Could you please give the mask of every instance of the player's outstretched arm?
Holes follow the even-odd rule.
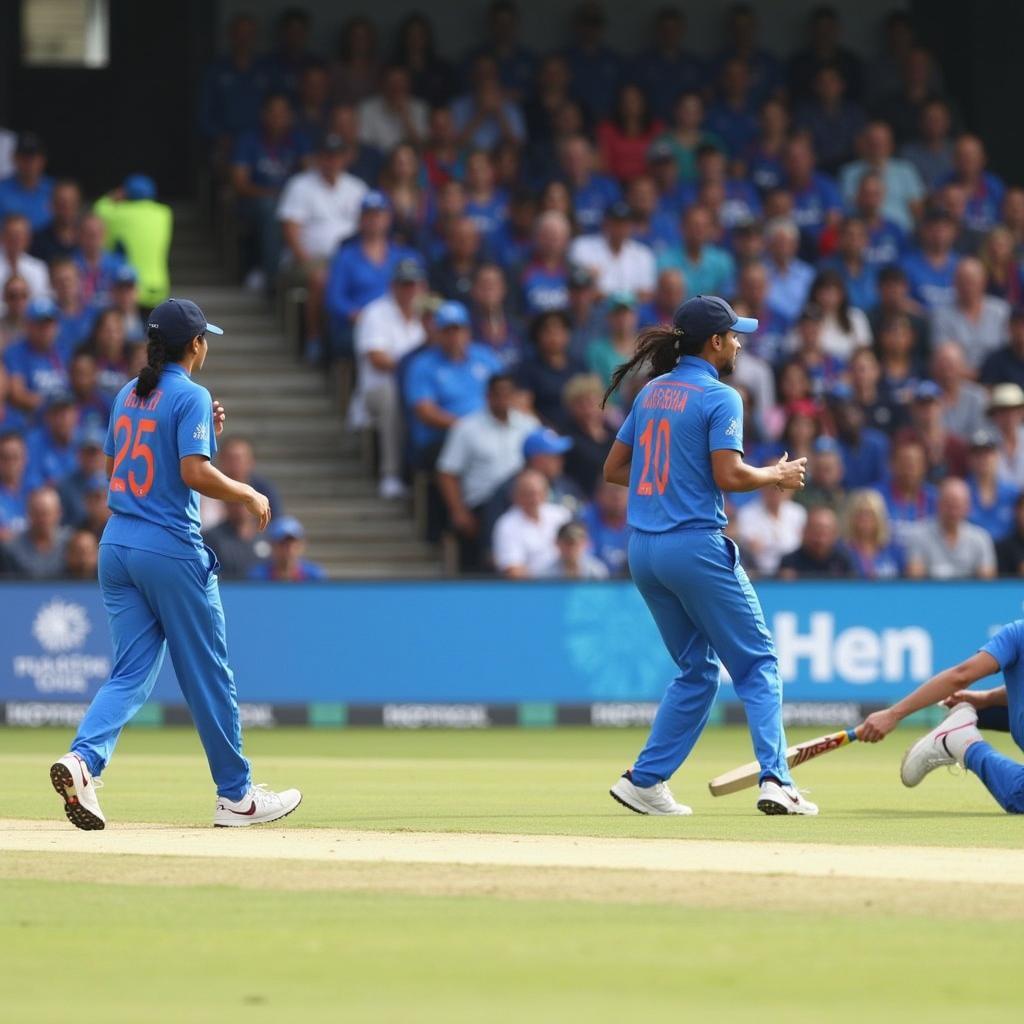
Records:
[[[744,462],[741,453],[732,449],[721,449],[711,452],[712,472],[716,484],[722,491],[737,492],[747,492],[770,486],[775,486],[785,490],[798,490],[804,488],[806,469],[806,457],[790,461],[786,452],[775,465],[761,468],[751,466]]]
[[[269,499],[249,485],[234,480],[221,473],[204,455],[190,455],[181,459],[180,471],[183,482],[190,488],[207,497],[224,501],[244,504],[250,513],[257,519],[260,530],[266,529],[271,517]]]
[[[999,663],[988,652],[980,651],[970,658],[955,666],[938,673],[900,701],[888,708],[871,714],[857,729],[860,739],[865,742],[879,742],[906,716],[922,709],[945,701],[954,694],[980,679],[999,671]]]

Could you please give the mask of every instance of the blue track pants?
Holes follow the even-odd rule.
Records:
[[[71,750],[84,758],[94,776],[102,774],[123,728],[149,698],[168,648],[177,679],[201,739],[218,794],[233,800],[240,799],[250,786],[250,767],[242,752],[241,730],[233,676],[227,661],[225,621],[215,573],[219,566],[211,550],[194,559],[182,559],[105,543],[100,547],[99,577],[113,642],[114,660],[111,678],[99,689],[80,726]]]

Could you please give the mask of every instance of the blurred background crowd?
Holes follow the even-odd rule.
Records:
[[[302,357],[343,381],[349,429],[371,436],[382,498],[400,502],[422,492],[427,537],[448,546],[460,571],[518,578],[604,578],[626,574],[625,490],[601,482],[601,464],[643,375],[603,404],[612,370],[631,355],[638,329],[665,322],[688,295],[716,293],[759,322],[730,381],[745,400],[747,458],[809,457],[807,491],[729,495],[730,530],[751,573],[766,577],[983,578],[1024,572],[1024,189],[1000,178],[905,12],[888,16],[877,53],[863,57],[846,46],[837,9],[816,7],[789,55],[764,50],[753,5],[723,7],[720,51],[691,52],[682,8],[658,11],[647,49],[623,54],[606,35],[604,7],[588,1],[575,9],[567,44],[536,53],[519,41],[517,4],[495,0],[478,44],[456,62],[439,56],[429,16],[411,13],[389,39],[365,16],[349,18],[336,41],[320,37],[303,8],[281,11],[269,53],[256,48],[265,27],[246,14],[229,22],[225,53],[206,71],[197,120],[236,222],[243,287],[270,297],[300,294]],[[144,313],[167,295],[172,214],[140,173],[89,205],[73,180],[49,178],[43,137],[0,133],[0,573],[29,578],[94,575],[97,539],[106,518],[102,447],[111,398],[145,359]],[[323,574],[302,558],[303,526],[285,512],[245,438],[234,438],[220,466],[271,493],[276,523],[268,539],[252,537],[234,510],[203,508],[227,577],[306,580]]]

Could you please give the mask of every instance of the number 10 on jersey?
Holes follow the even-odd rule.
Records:
[[[664,494],[668,483],[670,468],[671,422],[667,417],[649,421],[638,439],[644,453],[643,469],[637,485],[637,493],[642,496],[652,496],[656,490],[659,495]],[[653,467],[653,481],[649,478]]]

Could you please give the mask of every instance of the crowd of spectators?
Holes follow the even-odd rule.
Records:
[[[746,455],[756,462],[808,456],[807,491],[728,496],[731,530],[753,573],[791,577],[985,577],[1024,571],[1024,195],[988,167],[985,142],[970,131],[933,54],[920,44],[906,12],[887,17],[880,52],[867,60],[846,47],[836,9],[814,9],[801,47],[784,59],[760,45],[755,6],[739,2],[723,13],[723,46],[714,54],[687,48],[685,13],[668,6],[653,19],[650,45],[631,57],[608,44],[603,6],[584,1],[573,14],[569,44],[536,54],[519,41],[516,3],[494,0],[481,43],[457,61],[438,54],[429,18],[412,13],[388,41],[364,15],[347,20],[333,48],[299,7],[281,13],[272,50],[259,53],[260,24],[245,14],[230,21],[227,52],[207,70],[199,121],[240,215],[248,287],[269,291],[294,281],[305,285],[304,353],[312,362],[348,361],[356,367],[350,426],[376,433],[382,497],[402,500],[416,476],[429,481],[428,534],[455,538],[462,569],[517,577],[622,575],[626,570],[625,490],[601,482],[601,465],[625,409],[645,379],[638,374],[603,408],[602,395],[614,368],[630,356],[638,329],[666,321],[686,296],[715,292],[758,321],[731,380],[746,402]],[[53,340],[103,281],[103,217],[58,216],[54,189],[50,230],[30,217],[4,218],[0,281],[7,267],[1,337],[28,336],[7,352],[9,415],[41,417],[51,435],[60,417],[40,383],[33,392],[16,349],[28,346],[33,379],[48,380],[52,350],[82,353]],[[76,403],[105,383],[110,360],[96,355],[77,366]],[[301,574],[301,528],[292,528],[278,562],[286,575]],[[75,222],[87,257],[73,256],[82,294],[61,277]],[[50,269],[24,254],[45,236]],[[218,529],[240,538],[246,527],[229,514]],[[107,270],[112,308],[116,289],[130,287]],[[0,216],[11,191],[0,181]]]

